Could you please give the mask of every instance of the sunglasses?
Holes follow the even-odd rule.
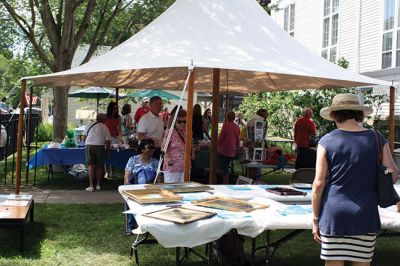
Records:
[[[186,121],[176,121],[176,123],[181,124],[186,124]]]
[[[155,146],[153,145],[147,145],[146,148],[148,150],[154,150],[155,148]]]

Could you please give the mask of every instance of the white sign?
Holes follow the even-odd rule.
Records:
[[[389,86],[381,85],[376,85],[374,86],[373,87],[373,94],[374,96],[385,95],[390,96],[390,88]],[[400,83],[398,83],[393,85],[395,88],[395,92],[396,94],[400,93]]]

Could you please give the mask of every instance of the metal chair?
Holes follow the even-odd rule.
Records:
[[[315,175],[315,168],[299,168],[301,169],[297,169],[292,175],[292,183],[313,183]]]

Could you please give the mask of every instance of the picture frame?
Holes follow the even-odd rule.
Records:
[[[305,192],[289,188],[283,187],[276,187],[274,188],[267,188],[266,191],[277,195],[284,196],[306,196],[307,194],[307,192]]]
[[[145,186],[146,188],[151,189],[161,189],[176,193],[182,193],[199,192],[203,192],[211,190],[213,190],[213,188],[207,185],[191,181],[187,182],[173,183],[167,183],[149,184]]]
[[[208,211],[193,209],[179,206],[164,209],[143,214],[143,216],[161,220],[168,221],[180,224],[186,224],[200,220],[213,217],[217,213]]]
[[[193,206],[194,205],[211,208],[219,209],[236,212],[250,212],[259,209],[264,209],[269,207],[269,205],[260,204],[256,203],[252,203],[247,201],[241,200],[222,197],[213,197],[211,198],[203,199],[195,201],[192,201]]]
[[[253,156],[253,160],[255,161],[259,161],[264,160],[264,149],[262,148],[254,148]]]
[[[236,182],[236,185],[251,185],[253,183],[253,179],[251,178],[250,178],[243,176],[239,175]]]
[[[175,193],[166,190],[160,189],[138,189],[136,190],[126,190],[122,191],[122,194],[137,202],[138,203],[143,204],[160,203],[177,202],[181,201],[183,197],[175,194]]]
[[[254,125],[254,140],[263,140],[264,138],[264,136],[265,122],[261,121],[256,121]]]

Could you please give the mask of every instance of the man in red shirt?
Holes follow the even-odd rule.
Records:
[[[150,109],[149,106],[149,98],[147,97],[143,97],[142,102],[142,106],[138,108],[134,116],[134,122],[135,128],[138,124],[140,119],[144,114],[148,113]]]
[[[309,143],[310,136],[315,136],[316,132],[316,128],[315,123],[311,120],[312,114],[312,110],[308,108],[303,110],[303,116],[297,120],[294,129],[294,139],[297,146],[297,152],[296,169],[301,168],[315,168],[315,162],[314,155],[315,151],[310,150],[310,141]]]

